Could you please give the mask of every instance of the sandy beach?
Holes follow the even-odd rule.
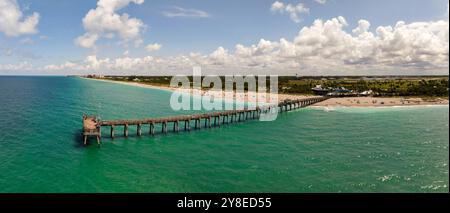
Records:
[[[220,98],[224,98],[226,100],[233,99],[229,97],[235,97],[236,101],[243,102],[256,102],[256,94],[239,93],[233,92],[232,94],[222,91],[213,91],[193,89],[184,90],[167,86],[160,86],[145,84],[137,82],[132,82],[116,81],[104,79],[84,78],[86,79],[100,81],[120,84],[145,88],[157,89],[161,90],[172,91],[172,92],[177,91],[184,92],[196,95],[200,95],[205,96],[209,95]],[[288,100],[292,100],[305,98],[316,97],[321,97],[319,96],[309,96],[305,95],[287,94],[278,94],[278,102]],[[261,97],[266,99],[266,103],[270,102],[271,95],[269,93],[261,95]]]
[[[331,98],[322,102],[315,104],[311,106],[318,106],[333,107],[337,106],[348,107],[368,107],[403,106],[428,105],[449,105],[449,99],[437,98],[424,99],[422,98],[400,97],[344,97],[342,98]],[[228,100],[233,99],[230,97],[235,97],[236,101],[243,102],[255,102],[256,94],[248,94],[234,93],[232,94],[221,91],[212,91],[192,89],[193,90],[181,90],[182,92],[186,92],[192,94],[205,96],[210,95]],[[116,81],[104,79],[99,79],[85,78],[87,79],[120,84],[145,88],[157,89],[169,91],[176,91],[179,89],[166,86],[160,86],[145,84],[137,82],[130,82]],[[278,101],[293,100],[311,97],[318,97],[316,96],[312,96],[292,94],[278,94]],[[271,97],[269,93],[261,96],[266,99],[266,102],[269,102]]]
[[[387,98],[377,97],[348,97],[346,98],[331,98],[322,102],[314,104],[313,106],[324,106],[331,107],[335,106],[350,107],[372,107],[395,106],[405,106],[426,105],[449,105],[449,100],[440,98],[430,99],[415,98],[397,97],[391,97]]]

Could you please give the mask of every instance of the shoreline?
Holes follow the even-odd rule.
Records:
[[[146,84],[138,83],[134,82],[130,82],[118,81],[103,79],[80,77],[79,78],[87,80],[91,80],[103,82],[120,84],[123,85],[133,86],[137,87],[154,89],[168,91],[175,91],[175,89],[170,87],[158,86]]]
[[[449,106],[449,100],[442,98],[431,98],[429,101],[419,97],[340,97],[338,98],[331,98],[322,102],[309,106],[312,107],[359,107],[363,108],[372,107],[396,107],[419,106]],[[203,90],[193,89],[189,92],[189,95],[199,96],[203,97],[208,95],[224,97],[225,101],[234,101],[235,98],[237,102],[256,102],[254,101],[249,101],[247,93],[243,94],[233,92],[233,98],[226,97],[224,92],[216,93]],[[90,78],[81,77],[79,78],[90,80],[113,83],[137,87],[161,90],[165,91],[174,92],[179,89],[166,86],[159,86],[134,82],[114,81],[114,80]],[[280,102],[288,99],[292,100],[309,97],[316,97],[312,96],[291,94],[278,94],[278,101]],[[265,103],[269,103],[270,96],[269,94],[268,96]]]
[[[195,89],[191,89],[190,91],[184,93],[189,93],[189,95],[196,97],[201,97],[210,95],[216,97],[222,97],[226,101],[235,101],[241,103],[245,102],[246,103],[256,103],[256,99],[254,100],[249,100],[248,93],[243,93],[245,94],[233,92],[233,94],[227,94],[233,96],[233,99],[226,95],[224,91],[212,91]],[[90,80],[113,83],[130,86],[134,86],[136,87],[154,89],[172,92],[176,91],[180,88],[176,88],[165,86],[159,86],[134,82],[115,81],[113,80],[103,79],[89,78],[81,77],[79,78]],[[278,94],[278,103],[289,99],[292,100],[303,98],[320,97],[322,96],[316,96],[312,95],[310,96],[306,95],[284,94]],[[267,93],[262,96],[267,100],[259,103],[262,104],[270,103],[270,93]],[[185,91],[181,90],[182,94]],[[257,97],[252,97],[255,98]]]
[[[323,109],[327,110],[342,109],[384,109],[405,108],[403,109],[410,108],[419,108],[438,107],[449,107],[449,105],[447,104],[430,104],[426,105],[424,104],[422,105],[413,105],[393,106],[347,106],[337,105],[331,106],[333,105],[325,106],[317,106],[313,105],[309,106],[309,108],[314,109]]]
[[[446,99],[440,98],[434,98],[429,100],[418,97],[343,97],[341,98],[331,98],[322,102],[311,105],[314,107],[358,107],[362,108],[367,107],[396,107],[419,106],[448,106],[450,102]]]

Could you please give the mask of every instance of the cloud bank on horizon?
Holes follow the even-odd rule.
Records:
[[[140,7],[144,4],[144,0],[98,0],[96,8],[89,10],[82,19],[82,25],[85,33],[73,39],[74,46],[91,50],[82,60],[69,60],[63,63],[53,63],[37,66],[27,61],[16,63],[0,63],[0,72],[12,73],[26,71],[48,74],[83,74],[94,73],[98,74],[147,75],[189,74],[193,66],[202,66],[204,73],[215,74],[267,74],[290,75],[301,73],[324,75],[344,74],[348,75],[393,74],[417,74],[433,72],[448,74],[449,58],[449,36],[448,3],[447,4],[447,19],[430,21],[410,22],[398,21],[391,26],[372,26],[369,20],[361,19],[356,23],[350,23],[342,16],[326,19],[317,18],[310,24],[299,28],[297,35],[291,39],[281,38],[277,40],[261,39],[255,44],[246,45],[237,43],[233,48],[218,47],[210,53],[204,54],[189,49],[190,53],[167,56],[153,56],[148,53],[158,52],[171,44],[150,43],[143,46],[143,33],[148,27],[142,19],[136,18],[121,10],[131,6]],[[7,37],[15,37],[38,32],[40,13],[34,12],[28,16],[24,16],[16,0],[0,0],[0,32]],[[290,3],[281,1],[275,1],[267,6],[268,15],[275,16],[286,15],[287,22],[303,23],[301,18],[314,12],[303,2]],[[167,18],[207,18],[214,21],[214,15],[202,10],[175,6],[160,13]],[[99,41],[115,38],[119,39],[118,48],[126,48],[126,54],[115,57],[98,57],[96,45]],[[131,57],[128,49],[129,44],[144,50],[142,55]],[[329,3],[325,0],[315,0],[309,3],[325,6]]]

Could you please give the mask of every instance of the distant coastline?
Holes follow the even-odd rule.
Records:
[[[335,98],[331,98],[325,101],[312,105],[314,107],[385,107],[408,106],[415,106],[438,105],[449,105],[449,100],[444,98],[429,97],[425,98],[421,97],[337,97]],[[124,85],[146,88],[168,91],[173,92],[177,90],[177,88],[167,86],[159,85],[154,85],[146,84],[138,82],[132,82],[112,80],[107,79],[91,78],[82,77],[80,78],[91,80],[113,83]],[[313,97],[308,95],[288,94],[278,94],[278,101],[284,101],[289,99],[293,100],[308,97]],[[236,100],[239,101],[247,101],[247,98],[244,94],[240,95],[235,94]],[[203,95],[201,96],[207,95],[207,91],[203,90],[197,93]]]
[[[88,78],[82,77],[80,78],[91,80],[106,82],[119,84],[144,88],[154,89],[167,91],[174,92],[178,90],[178,88],[175,88],[167,86],[157,85],[153,85],[136,82],[131,82],[119,81],[104,79],[92,78]],[[292,100],[303,98],[312,97],[318,97],[316,96],[307,95],[285,94],[278,94],[278,101],[284,101],[289,99]],[[234,93],[234,96],[238,102],[244,102],[248,101],[248,99],[247,94],[238,94]],[[204,90],[200,91],[196,89],[192,89],[193,92],[197,94],[201,94],[203,96],[208,95],[208,91]],[[224,97],[223,91],[222,93],[222,97]]]

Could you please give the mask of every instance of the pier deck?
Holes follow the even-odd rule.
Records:
[[[226,111],[189,115],[184,115],[161,118],[151,118],[123,120],[113,120],[101,121],[94,116],[83,116],[83,128],[84,144],[86,144],[87,138],[89,136],[95,136],[97,139],[97,143],[100,144],[101,132],[101,127],[110,127],[110,136],[113,140],[115,137],[115,127],[119,126],[123,127],[123,137],[129,137],[129,126],[137,126],[137,136],[142,136],[142,128],[145,124],[149,126],[149,135],[155,135],[155,130],[156,124],[161,125],[161,133],[166,134],[168,131],[168,125],[169,123],[173,124],[173,132],[180,132],[179,124],[184,122],[184,131],[191,131],[191,122],[194,122],[194,129],[201,129],[204,122],[204,128],[220,127],[221,124],[235,123],[253,119],[258,119],[262,113],[268,112],[276,107],[280,113],[308,106],[329,99],[326,97],[315,97],[311,98],[308,98],[293,100],[288,100],[281,102],[277,105],[271,105],[247,109]]]

